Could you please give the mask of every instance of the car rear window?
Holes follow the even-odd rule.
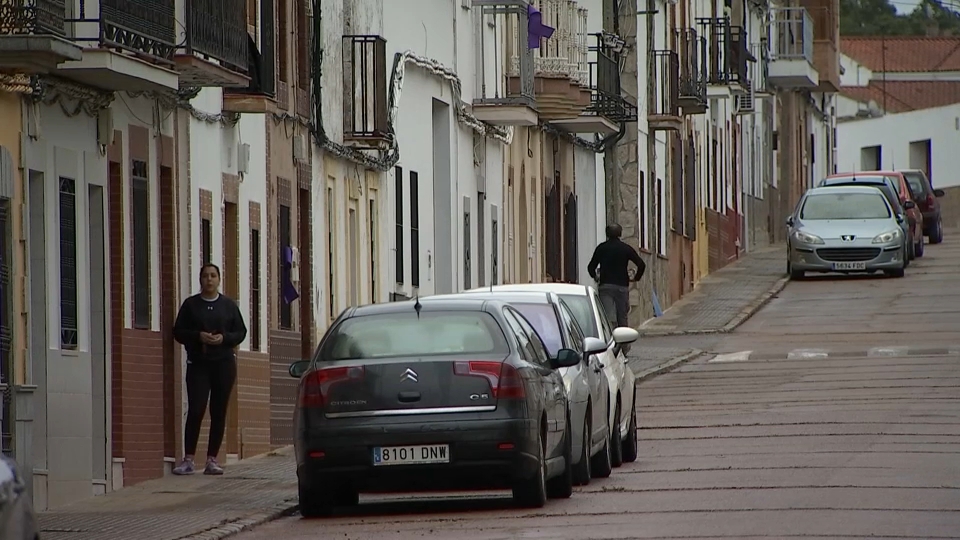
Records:
[[[890,217],[890,210],[881,193],[877,190],[876,194],[858,193],[822,193],[808,196],[804,202],[801,212],[801,219],[814,220],[870,219],[881,219]]]
[[[926,194],[926,189],[924,179],[919,174],[913,173],[904,173],[904,176],[908,181],[912,194],[916,196],[922,196]]]
[[[510,302],[510,304],[526,318],[534,328],[541,338],[549,355],[553,358],[563,346],[563,341],[560,327],[556,312],[554,308],[551,304],[539,303],[520,303]]]
[[[568,307],[583,331],[586,337],[599,337],[596,325],[592,306],[587,296],[583,295],[573,295],[565,294],[559,296]]]
[[[408,313],[394,313],[359,316],[343,320],[327,338],[319,351],[319,361],[441,355],[506,355],[509,351],[504,333],[494,317],[485,312],[459,311],[433,311],[417,313],[412,310]]]

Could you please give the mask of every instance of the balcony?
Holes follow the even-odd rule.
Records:
[[[748,49],[746,32],[741,26],[731,26],[729,18],[697,18],[699,32],[705,39],[701,44],[701,56],[707,63],[707,92],[708,98],[726,99],[731,97],[733,93],[743,93],[742,82],[746,80],[747,62],[753,58]]]
[[[814,89],[819,83],[819,76],[813,65],[814,59],[814,42],[813,38],[814,28],[812,17],[804,8],[791,7],[771,9],[770,18],[769,64],[767,77],[769,82],[782,88],[793,89]]]
[[[182,39],[184,48],[175,55],[176,68],[179,73],[181,86],[208,87],[245,87],[250,83],[249,68],[249,35],[247,31],[247,0],[186,0],[184,4],[185,34]]]
[[[491,55],[492,61],[482,61],[478,76],[482,80],[477,99],[473,100],[473,115],[481,121],[500,126],[537,126],[538,118],[534,96],[534,61],[533,50],[528,47],[528,24],[527,5],[525,0],[473,0],[473,7],[480,10],[480,15],[490,23],[482,36],[483,56]],[[517,56],[515,75],[516,79],[512,91],[507,87],[505,75],[498,68],[501,62],[500,55],[505,48],[511,57]],[[493,64],[492,77],[487,72],[487,63]],[[498,41],[498,36],[505,36],[506,42]]]
[[[609,134],[619,131],[621,123],[636,122],[638,114],[637,107],[623,99],[620,89],[620,54],[618,50],[618,42],[622,48],[622,39],[612,34],[594,34],[595,44],[588,50],[595,54],[595,60],[588,62],[588,87],[591,92],[590,105],[576,118],[556,120],[552,124],[573,133],[590,133]]]
[[[174,90],[179,87],[179,79],[173,61],[176,39],[175,0],[100,0],[99,5],[88,6],[88,2],[69,3],[67,13],[75,17],[67,19],[66,32],[71,39],[85,47],[81,59],[64,62],[58,66],[58,74],[87,85],[111,91],[141,91]]]
[[[820,92],[835,93],[839,91],[840,83],[840,57],[838,49],[839,33],[839,2],[835,0],[800,0],[802,4],[810,14],[813,21],[813,64],[819,76],[819,83],[816,89]]]
[[[69,60],[79,60],[81,56],[81,48],[67,39],[65,33],[65,0],[0,0],[0,69],[30,73],[51,71],[61,62]]]
[[[678,55],[680,60],[679,87],[679,104],[684,115],[704,114],[707,110],[707,83],[708,79],[707,64],[701,56],[700,52],[706,49],[706,39],[698,35],[695,29],[689,28],[677,30]]]
[[[557,121],[577,119],[591,104],[591,91],[589,87],[588,47],[586,30],[587,24],[587,13],[585,9],[578,8],[576,2],[565,0],[534,0],[531,5],[540,10],[544,24],[557,25],[550,39],[540,39],[538,48],[532,49],[533,63],[533,96],[540,121],[552,123]],[[529,81],[523,81],[522,76],[529,68],[523,64],[529,60],[530,47],[519,40],[520,28],[523,24],[513,26],[513,37],[507,43],[516,45],[508,50],[507,95],[519,95]],[[527,3],[521,2],[525,10]]]
[[[252,35],[247,34],[248,52],[248,64],[247,73],[251,79],[246,88],[229,88],[224,90],[222,110],[226,112],[239,113],[269,113],[276,112],[276,70],[274,4],[274,0],[260,0],[259,35],[260,33],[260,47]]]
[[[648,120],[650,129],[656,131],[680,131],[683,126],[683,119],[680,114],[679,93],[680,64],[678,55],[675,51],[665,50],[654,50],[653,54],[655,90],[653,99],[648,108]]]
[[[386,40],[379,36],[371,35],[343,35],[343,58],[344,94],[343,99],[344,141],[363,148],[379,148],[385,145],[389,139],[387,104],[387,89]]]

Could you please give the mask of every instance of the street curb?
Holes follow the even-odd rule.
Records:
[[[695,349],[683,355],[671,359],[658,365],[643,371],[635,376],[635,384],[651,379],[657,376],[671,371],[690,361],[703,355],[705,352],[699,349]]]
[[[205,531],[180,537],[176,540],[221,540],[252,529],[283,517],[291,516],[299,510],[298,498],[292,498],[284,501],[267,510],[234,520]]]
[[[700,335],[723,334],[730,333],[745,322],[771,300],[773,296],[782,291],[790,280],[789,277],[783,277],[777,281],[764,293],[749,304],[729,322],[720,328],[689,330],[650,331],[646,332],[639,330],[641,337],[660,337],[679,336]]]

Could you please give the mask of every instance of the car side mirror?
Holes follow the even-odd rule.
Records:
[[[552,360],[553,368],[556,369],[576,366],[581,361],[582,356],[574,350],[565,348],[559,350],[556,357]]]
[[[640,336],[637,330],[627,327],[619,327],[614,329],[612,333],[614,341],[619,345],[622,345],[632,343],[638,340]]]
[[[583,346],[584,354],[589,355],[601,353],[607,350],[607,344],[601,339],[593,337],[584,338]]]
[[[289,375],[294,378],[301,378],[302,376],[310,367],[311,362],[308,360],[301,360],[291,364],[288,369]]]
[[[795,222],[793,217],[791,216],[786,219],[786,225],[791,227],[794,226]]]
[[[945,191],[942,189],[934,189],[933,192],[935,197],[941,197],[945,196]]]
[[[902,213],[898,213],[896,216],[896,221],[897,219],[898,223],[903,223],[905,219],[904,215]]]
[[[916,203],[913,201],[909,201],[909,200],[904,203],[904,208],[908,210],[916,208]]]

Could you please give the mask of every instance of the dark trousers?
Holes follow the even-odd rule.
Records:
[[[611,324],[615,327],[629,327],[628,319],[629,307],[629,288],[625,286],[606,284],[601,284],[598,288],[598,293],[606,315]]]
[[[230,397],[237,375],[237,365],[235,359],[208,361],[188,361],[185,379],[188,404],[188,410],[185,428],[185,454],[191,456],[195,454],[199,439],[202,421],[209,401],[210,407],[210,425],[207,455],[213,457],[217,456],[224,436],[226,419]]]

